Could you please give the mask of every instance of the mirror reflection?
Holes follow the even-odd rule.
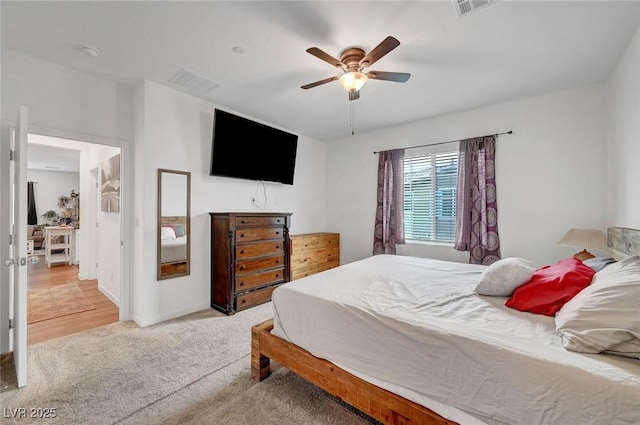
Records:
[[[166,279],[190,274],[190,172],[162,169],[158,169],[158,243],[157,250],[158,272],[158,280]]]

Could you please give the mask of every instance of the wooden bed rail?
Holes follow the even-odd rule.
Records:
[[[365,381],[339,368],[328,361],[315,357],[307,351],[270,333],[273,328],[273,319],[252,326],[252,345],[251,362],[252,376],[258,383],[270,375],[270,359],[275,361],[306,380],[371,417],[385,424],[392,425],[458,425],[422,406]]]

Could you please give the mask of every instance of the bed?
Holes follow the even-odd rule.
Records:
[[[161,231],[160,235],[161,249],[160,261],[162,264],[171,263],[178,263],[185,262],[187,258],[187,221],[185,216],[163,216],[161,219]]]
[[[187,236],[182,236],[180,237],[161,239],[161,264],[169,263],[182,262],[186,261],[187,255]]]
[[[472,291],[486,267],[410,257],[379,255],[286,284],[272,294],[274,319],[254,326],[252,330],[252,370],[255,379],[260,380],[268,376],[270,358],[383,423],[394,424],[640,424],[640,360],[616,355],[579,353],[565,349],[557,333],[553,317],[521,312],[504,306],[506,298],[479,296]],[[612,228],[609,233],[612,250],[623,256],[640,253],[640,231]]]

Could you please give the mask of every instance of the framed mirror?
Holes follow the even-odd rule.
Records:
[[[158,169],[158,203],[157,226],[157,279],[162,280],[190,274],[190,172],[162,169]]]

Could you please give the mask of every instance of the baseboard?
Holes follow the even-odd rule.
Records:
[[[119,299],[116,297],[102,285],[98,284],[98,289],[112,302],[119,308],[120,306]]]
[[[199,305],[176,311],[149,318],[143,320],[138,316],[134,316],[134,320],[139,326],[144,327],[153,325],[162,322],[180,317],[189,314],[208,309],[210,309],[209,303]]]

